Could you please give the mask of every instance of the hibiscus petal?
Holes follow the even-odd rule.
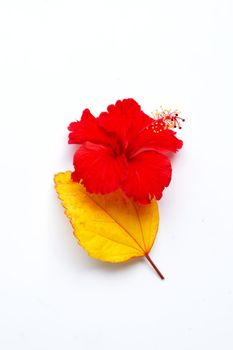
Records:
[[[81,144],[87,141],[88,141],[99,144],[109,145],[113,145],[114,141],[114,140],[105,130],[101,129],[98,125],[97,120],[91,113],[89,109],[85,109],[83,112],[82,116],[80,121],[73,122],[69,125],[68,130],[70,131],[69,138],[69,144]]]
[[[128,163],[128,171],[126,179],[122,182],[121,187],[124,191],[126,195],[143,204],[148,204],[154,196],[158,201],[162,196],[163,189],[169,185],[171,178],[172,171],[170,162],[168,158],[164,155],[156,152],[144,152],[131,159]]]
[[[85,142],[76,152],[74,156],[74,164],[75,170],[72,174],[73,181],[78,182],[82,181],[88,192],[95,193],[106,194],[116,190],[119,186],[120,183],[125,177],[127,166],[126,159],[124,155],[118,156],[114,156],[114,153],[111,148],[101,145],[94,144],[89,142]]]
[[[134,100],[132,98],[128,99],[121,100],[117,101],[115,105],[111,105],[107,107],[108,112],[102,112],[98,118],[98,122],[100,126],[108,132],[114,133],[119,139],[123,147],[127,147],[128,143],[130,142],[131,138],[136,136],[140,131],[153,122],[153,119],[146,115],[141,109],[140,105]]]
[[[182,147],[183,143],[182,141],[178,139],[175,135],[176,133],[170,129],[166,129],[162,131],[157,133],[153,132],[153,129],[149,128],[140,133],[137,137],[132,140],[129,145],[127,151],[128,157],[130,158],[142,152],[147,151],[155,151],[164,153],[169,152],[176,152]]]

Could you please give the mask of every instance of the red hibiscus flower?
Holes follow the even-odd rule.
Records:
[[[88,109],[84,110],[80,121],[72,122],[69,126],[69,144],[81,144],[74,156],[74,166],[75,170],[72,174],[73,181],[77,182],[81,181],[89,192],[93,193],[107,194],[120,188],[124,191],[126,195],[143,204],[148,204],[152,198],[160,199],[162,195],[163,189],[169,185],[171,178],[172,171],[170,161],[166,154],[169,152],[175,152],[182,147],[182,141],[176,138],[175,133],[171,128],[176,127],[180,127],[178,114],[176,112],[164,111],[157,114],[156,118],[152,118],[143,112],[137,102],[132,99],[125,99],[121,101],[117,101],[115,105],[108,106],[107,111],[100,114],[98,118],[95,118]]]

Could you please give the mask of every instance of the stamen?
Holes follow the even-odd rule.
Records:
[[[153,132],[158,133],[164,131],[162,130],[178,128],[182,130],[181,123],[185,121],[186,120],[178,116],[181,112],[177,110],[178,109],[172,111],[171,109],[163,109],[161,105],[160,109],[153,113],[154,112],[151,113],[152,117],[155,121],[156,122],[152,123],[151,127],[153,130]]]

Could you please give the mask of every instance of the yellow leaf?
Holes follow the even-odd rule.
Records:
[[[148,254],[154,242],[158,228],[159,218],[157,202],[154,200],[148,205],[143,206],[134,202],[124,195],[120,190],[106,195],[101,195],[91,194],[86,191],[83,185],[72,181],[71,176],[71,171],[59,173],[54,178],[56,190],[68,217],[73,227],[75,236],[78,240],[81,246],[87,251],[89,255],[97,259],[115,263],[125,261],[135,257],[139,257],[146,256],[148,260],[152,263],[148,258]]]

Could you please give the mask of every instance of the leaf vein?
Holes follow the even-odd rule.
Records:
[[[141,246],[137,241],[126,228],[119,223],[111,214],[106,211],[106,209],[97,202],[90,196],[86,193],[86,196],[91,200],[101,209],[114,221],[129,235],[138,246],[140,249],[141,250],[144,252],[144,250]]]

